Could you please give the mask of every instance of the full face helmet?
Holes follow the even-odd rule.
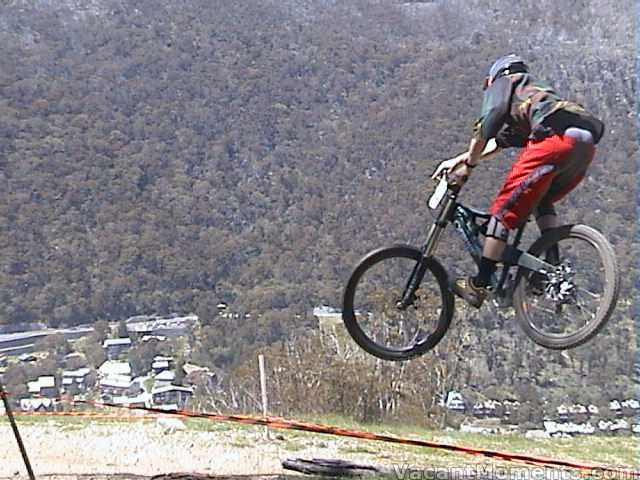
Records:
[[[523,59],[515,54],[511,54],[500,58],[494,62],[489,71],[489,73],[485,80],[485,88],[492,84],[496,79],[504,75],[508,75],[514,73],[521,73],[528,72],[528,68]]]

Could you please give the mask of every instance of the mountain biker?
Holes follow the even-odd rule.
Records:
[[[498,59],[491,67],[485,82],[481,114],[474,127],[473,136],[467,151],[440,164],[432,178],[449,171],[457,182],[465,182],[479,161],[491,157],[501,149],[511,147],[523,148],[510,170],[490,209],[491,217],[488,223],[483,252],[476,276],[456,279],[452,290],[474,307],[479,308],[490,292],[492,277],[502,256],[510,231],[520,226],[533,212],[541,232],[559,225],[553,205],[577,186],[583,178],[594,156],[595,146],[604,134],[604,124],[581,106],[563,99],[550,87],[533,79],[523,59],[517,55],[511,54]],[[547,262],[558,263],[557,245],[554,251],[547,251]]]

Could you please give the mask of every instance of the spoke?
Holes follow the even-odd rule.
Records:
[[[599,299],[601,298],[601,294],[594,293],[587,289],[583,287],[577,287],[578,290],[583,292],[592,297],[592,298]]]
[[[541,316],[536,316],[539,320],[535,322],[538,325],[531,325],[538,330],[541,331],[543,330],[547,332],[551,331],[551,333],[558,334],[565,332],[567,326],[560,323],[563,317],[554,310],[553,309],[536,304],[531,306],[541,313]]]
[[[591,320],[595,319],[596,315],[595,313],[594,313],[586,307],[581,304],[580,302],[576,302],[575,305],[576,307],[584,313],[586,313],[588,317],[590,317]]]
[[[549,308],[541,306],[537,304],[532,304],[531,307],[543,312],[550,314],[553,316],[557,315],[556,314],[555,311]]]

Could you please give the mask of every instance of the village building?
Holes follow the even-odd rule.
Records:
[[[155,356],[152,365],[152,370],[154,374],[158,374],[165,370],[169,369],[173,366],[174,362],[173,358],[171,357],[159,356]]]
[[[61,393],[66,393],[74,395],[86,392],[88,387],[87,383],[87,379],[91,371],[88,367],[75,370],[63,371],[62,376],[62,389]]]
[[[98,372],[99,376],[103,378],[108,376],[117,375],[131,375],[131,368],[128,362],[120,361],[107,360],[98,368]]]
[[[185,385],[200,386],[204,387],[210,391],[216,390],[220,383],[220,379],[215,372],[211,372],[208,368],[186,363],[183,367],[185,374],[184,383]]]
[[[558,419],[561,421],[568,421],[569,417],[569,409],[566,405],[561,405],[556,408]]]
[[[176,338],[186,335],[198,323],[198,316],[194,315],[162,317],[151,315],[142,315],[129,318],[126,322],[126,327],[130,336],[140,339],[146,336],[160,336],[172,338]]]
[[[58,389],[56,385],[56,380],[54,376],[40,376],[37,380],[33,381],[27,383],[28,391],[33,397],[48,398],[56,398],[58,395]]]
[[[172,384],[175,379],[175,373],[170,370],[164,370],[155,376],[155,380],[154,387],[157,388],[164,387]]]
[[[125,396],[131,387],[131,377],[127,375],[110,375],[99,380],[99,390],[102,397],[106,397]]]
[[[56,405],[56,401],[51,398],[29,398],[25,399],[20,399],[20,409],[25,412],[50,412],[54,410]]]
[[[143,343],[151,341],[163,342],[167,340],[167,336],[157,335],[143,335],[139,341]]]
[[[543,424],[546,432],[551,436],[571,436],[577,434],[593,434],[596,430],[594,426],[590,423],[561,422],[549,421],[544,421]]]
[[[629,416],[637,415],[640,408],[640,401],[633,399],[628,399],[621,402],[620,404],[623,414]]]
[[[614,413],[617,417],[622,416],[623,412],[622,406],[620,402],[615,399],[610,401],[608,406],[610,411]]]
[[[466,408],[465,402],[463,397],[461,393],[454,391],[448,392],[448,394],[444,403],[444,406],[448,409],[459,412],[464,412]]]
[[[103,344],[103,349],[104,347],[107,359],[112,360],[117,359],[121,355],[125,354],[131,347],[132,343],[130,338],[118,338],[116,339],[106,339]]]
[[[152,395],[153,405],[158,408],[173,409],[184,409],[193,395],[194,392],[192,388],[172,385],[168,385],[163,387],[153,388]]]
[[[117,396],[112,398],[111,402],[115,405],[122,406],[130,408],[152,408],[152,396],[148,393],[144,392],[134,396]]]
[[[317,319],[320,330],[332,329],[334,327],[343,325],[342,314],[341,310],[326,305],[322,305],[313,309],[313,314]]]

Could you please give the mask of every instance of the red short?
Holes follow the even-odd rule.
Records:
[[[541,140],[529,140],[522,152],[512,166],[490,210],[491,214],[495,216],[509,229],[517,228],[530,216],[536,206],[541,205],[549,206],[561,199],[578,185],[583,178],[595,154],[594,145],[587,143],[581,143],[569,136],[554,135]]]

